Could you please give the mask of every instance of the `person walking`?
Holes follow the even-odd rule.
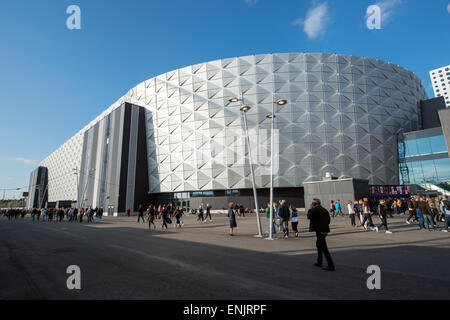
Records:
[[[341,215],[343,219],[344,217],[344,213],[343,215],[341,204],[339,199],[337,202],[336,200],[335,209],[335,216]]]
[[[204,217],[203,204],[202,202],[199,206],[198,211],[198,215],[197,222],[201,222],[202,224],[204,221]]]
[[[166,205],[164,205],[161,210],[160,217],[161,218],[162,216],[162,228],[164,231],[164,227],[165,227],[167,231],[168,227],[168,209]]]
[[[316,233],[316,244],[318,256],[315,266],[323,268],[323,256],[327,259],[328,266],[322,269],[324,270],[331,271],[335,271],[335,266],[330,253],[329,252],[326,241],[326,238],[330,231],[329,225],[331,220],[330,215],[326,209],[322,207],[320,199],[313,199],[307,214],[307,217],[310,221],[310,226],[309,230]]]
[[[83,208],[81,210],[80,208],[79,218],[79,222],[82,223],[83,221],[83,219],[85,212]]]
[[[270,234],[270,201],[267,205],[266,214],[267,219],[269,219],[268,228],[267,233]],[[275,234],[276,234],[276,227],[278,227],[275,222],[275,215],[273,215],[272,218],[272,233]],[[275,205],[272,209],[274,214],[276,212],[275,209]]]
[[[334,201],[332,200],[331,199],[330,208],[331,217],[334,218],[335,216],[336,207]]]
[[[239,205],[239,216],[241,216],[245,218],[245,209],[242,203]]]
[[[419,202],[418,207],[421,212],[422,213],[425,226],[425,228],[431,231],[435,229],[435,226],[432,217],[432,212],[430,207],[426,199],[426,197],[422,197],[421,201]]]
[[[439,214],[438,221],[445,222],[444,217],[445,219],[445,209],[444,211],[445,204],[447,200],[447,197],[444,197],[439,199],[439,204],[438,206],[439,210]]]
[[[100,208],[96,208],[96,222],[101,222],[101,219],[103,215],[103,209],[102,207]]]
[[[155,230],[156,228],[156,226],[154,222],[156,216],[156,212],[155,208],[152,204],[150,205],[149,206],[147,212],[149,225],[149,229],[151,229],[152,224]]]
[[[93,219],[92,218],[92,209],[90,208],[88,208],[86,212],[87,218],[87,222],[90,223],[91,223]]]
[[[372,219],[372,209],[367,198],[364,199],[363,207],[363,211],[364,217],[362,223],[361,222],[361,227],[363,227],[367,230],[369,228],[372,230],[378,231],[378,229],[376,226],[374,229],[374,225]],[[367,225],[366,223],[367,221]]]
[[[181,209],[182,213],[180,218],[180,222],[181,226],[184,226],[183,215],[185,215],[186,211],[186,207],[183,206]]]
[[[381,222],[381,224],[376,228],[377,232],[383,227],[385,228],[385,232],[388,234],[393,234],[391,233],[393,232],[389,231],[387,223],[388,207],[383,199],[380,202],[379,211],[379,215]]]
[[[407,213],[408,217],[406,221],[407,224],[411,224],[410,220],[413,219],[413,222],[417,221],[418,219],[416,212],[416,208],[415,203],[412,199],[410,199],[407,204]]]
[[[360,223],[362,224],[363,218],[363,212],[364,204],[362,199],[361,198],[358,202],[357,208],[358,206],[358,215]]]
[[[351,220],[351,224],[354,228],[356,226],[355,217],[356,214],[354,206],[352,205],[352,201],[348,201],[348,206],[347,204],[349,216]]]
[[[291,218],[291,224],[292,228],[295,233],[295,237],[298,238],[299,234],[298,229],[298,212],[295,206],[291,205],[290,205],[289,209]]]
[[[433,223],[436,227],[438,225],[438,221],[439,213],[438,214],[439,207],[436,202],[435,199],[436,198],[428,198],[427,200],[431,210],[431,214],[433,222]]]
[[[179,206],[177,206],[173,214],[173,215],[176,219],[176,223],[175,227],[181,228],[181,217],[183,213],[183,212]]]
[[[230,230],[229,232],[230,236],[233,236],[233,229],[237,227],[236,219],[236,215],[234,209],[233,211],[234,206],[233,202],[230,202],[228,208],[228,215],[230,226]]]
[[[139,204],[138,209],[138,218],[137,223],[139,223],[142,218],[142,222],[146,223],[145,222],[144,215],[144,210],[142,204]]]
[[[233,208],[235,213],[235,215],[239,217],[240,214],[239,209],[239,205],[236,203]]]
[[[57,215],[57,221],[61,222],[63,218],[64,214],[64,210],[61,208],[60,207],[57,211],[56,217]]]
[[[206,206],[206,211],[205,222],[208,218],[209,216],[209,222],[212,222],[211,210],[212,206],[208,203]]]
[[[47,220],[48,211],[47,208],[44,208],[42,211],[42,220],[43,222]]]
[[[289,236],[289,220],[290,216],[288,206],[287,208],[286,201],[284,200],[282,200],[278,209],[278,215],[281,219],[281,223],[280,224],[284,234],[284,238],[288,238]]]
[[[447,197],[444,197],[441,202],[440,207],[441,212],[443,212],[444,218],[444,229],[441,231],[445,232],[448,232],[448,230],[450,222],[450,200],[447,199]]]
[[[127,208],[126,213],[129,218],[130,216],[131,209],[129,208]]]

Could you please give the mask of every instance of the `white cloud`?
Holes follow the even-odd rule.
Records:
[[[16,158],[10,158],[9,160],[13,161],[20,162],[26,165],[31,165],[35,166],[39,163],[38,162],[37,160],[30,159],[18,157]]]
[[[245,0],[245,3],[249,5],[253,5],[259,2],[259,0]]]
[[[306,17],[297,19],[293,21],[293,25],[299,25],[299,26],[303,25],[303,29],[309,39],[316,39],[319,35],[324,33],[326,25],[328,21],[328,4],[325,2],[310,9],[307,13]]]
[[[450,2],[447,6],[447,11],[450,15]]]
[[[382,24],[385,25],[392,17],[396,12],[397,6],[401,4],[402,4],[403,0],[384,0],[376,3],[376,5],[380,7],[381,11],[381,16]]]

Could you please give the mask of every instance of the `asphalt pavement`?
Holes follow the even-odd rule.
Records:
[[[300,217],[300,237],[279,238],[275,240],[256,238],[256,219],[254,215],[238,219],[234,237],[228,235],[228,221],[226,215],[213,215],[213,222],[197,223],[192,215],[184,218],[185,225],[179,230],[171,224],[166,232],[161,229],[161,221],[156,219],[157,229],[149,229],[147,223],[137,223],[137,217],[104,217],[101,223],[55,222],[32,222],[30,217],[10,221],[0,217],[0,299],[191,299],[198,300],[261,299],[265,300],[320,299],[450,299],[450,234],[439,231],[419,231],[418,225],[406,225],[404,215],[388,220],[393,234],[379,233],[351,227],[349,219],[339,217],[332,220],[332,232],[327,239],[337,269],[334,273],[312,266],[316,259],[315,234],[308,232],[308,223],[303,213]],[[72,265],[80,266],[81,274],[81,290],[69,290],[66,284],[68,277],[67,268]],[[367,267],[377,265],[381,270],[381,290],[369,290],[367,286]],[[262,217],[264,232],[267,228],[267,219]]]

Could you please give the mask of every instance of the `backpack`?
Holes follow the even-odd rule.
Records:
[[[280,218],[282,218],[283,212],[283,208],[281,204],[278,208],[277,212],[277,216]]]

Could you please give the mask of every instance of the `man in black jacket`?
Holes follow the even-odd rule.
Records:
[[[328,266],[322,269],[329,271],[334,271],[335,267],[330,254],[327,247],[326,241],[326,237],[330,231],[329,227],[330,221],[330,216],[327,210],[321,206],[321,201],[318,199],[313,199],[310,209],[308,210],[307,217],[310,221],[310,232],[316,232],[316,245],[318,253],[317,263],[314,265],[322,268],[323,254],[328,262]]]
[[[140,204],[139,203],[138,212],[138,219],[137,221],[139,224],[140,220],[141,218],[142,220],[145,224],[144,213],[144,209],[142,205]]]
[[[285,200],[281,200],[283,201],[280,201],[280,205],[278,210],[280,211],[280,215],[281,219],[280,226],[282,227],[284,234],[284,238],[288,238],[289,236],[289,224],[290,214],[289,209],[287,205]]]
[[[387,223],[387,217],[389,210],[387,205],[384,200],[381,200],[379,207],[379,215],[381,222],[381,223],[376,229],[377,231],[384,227],[387,234],[393,234],[391,233],[393,232],[389,231]]]

